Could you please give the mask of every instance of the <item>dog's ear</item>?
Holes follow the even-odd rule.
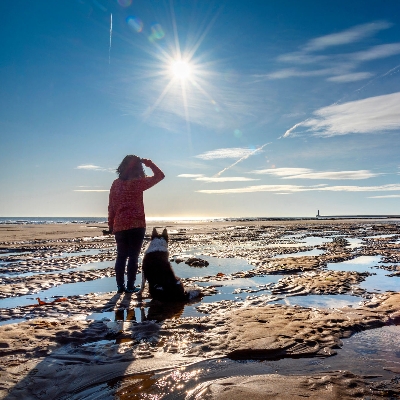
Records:
[[[167,241],[168,241],[168,233],[166,228],[165,228],[162,233],[162,237]]]
[[[151,234],[151,239],[153,239],[157,237],[158,237],[158,233],[156,229],[157,228],[153,228],[152,235]]]

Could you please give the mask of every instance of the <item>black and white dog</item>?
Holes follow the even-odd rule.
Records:
[[[200,290],[185,291],[184,287],[181,281],[175,274],[169,261],[168,242],[168,234],[165,228],[160,236],[154,227],[151,237],[151,240],[145,252],[142,264],[142,281],[141,288],[138,294],[142,293],[144,289],[147,280],[149,284],[149,292],[152,298],[162,301],[184,301],[192,299],[200,295]]]

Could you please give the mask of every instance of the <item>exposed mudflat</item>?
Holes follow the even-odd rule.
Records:
[[[342,350],[344,340],[355,333],[400,323],[400,283],[397,290],[385,290],[387,282],[396,288],[400,278],[400,221],[247,221],[170,225],[170,259],[185,285],[202,289],[203,296],[188,304],[162,304],[149,299],[147,290],[141,296],[98,290],[80,294],[64,294],[64,288],[91,281],[94,286],[114,277],[115,240],[101,235],[102,226],[0,226],[0,323],[0,345],[1,363],[0,398],[15,399],[81,398],[79,394],[95,386],[97,398],[113,398],[119,390],[132,391],[132,396],[149,393],[167,399],[170,393],[157,381],[139,391],[135,385],[122,383],[102,391],[101,384],[132,375],[139,384],[147,379],[143,374],[211,360],[258,360],[269,361],[287,359],[294,365],[300,359],[333,357]],[[225,375],[196,384],[195,377],[181,378],[189,388],[183,398],[238,399],[247,396],[251,398],[322,398],[326,399],[375,398],[400,398],[400,355],[397,362],[381,360],[386,371],[384,377],[357,374],[352,371],[324,371],[291,375],[253,373],[242,377]],[[313,307],[293,304],[290,299],[324,296],[350,295],[359,302],[353,306]],[[380,271],[385,279],[372,283],[378,288],[371,290],[360,287],[368,279],[372,279]],[[237,268],[223,266],[226,259],[243,260]],[[365,268],[352,268],[352,264],[367,259],[373,261]],[[44,296],[51,287],[60,293],[51,297]],[[333,267],[349,263],[348,270]]]

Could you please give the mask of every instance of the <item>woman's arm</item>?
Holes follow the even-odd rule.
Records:
[[[161,169],[156,166],[151,160],[147,159],[141,159],[141,162],[147,167],[151,169],[154,175],[151,177],[146,178],[146,186],[145,190],[153,186],[162,180],[165,176]]]

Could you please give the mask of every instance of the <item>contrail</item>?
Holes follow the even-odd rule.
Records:
[[[111,52],[112,38],[112,14],[111,12],[110,19],[110,32],[109,49],[109,65],[110,63],[110,56]]]
[[[257,152],[261,150],[266,146],[272,143],[273,142],[270,142],[263,145],[252,152],[244,156],[231,165],[225,168],[221,171],[217,173],[214,177],[218,177],[219,176],[226,171],[239,163],[243,161]]]
[[[306,120],[300,122],[296,124],[285,132],[283,135],[278,138],[279,139],[288,137],[292,132],[293,131],[298,127],[303,125],[303,124],[309,120],[310,119],[306,119]]]

